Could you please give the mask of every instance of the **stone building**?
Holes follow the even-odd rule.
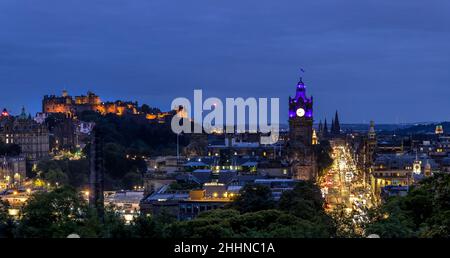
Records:
[[[20,146],[22,152],[29,161],[34,162],[49,156],[49,133],[47,128],[44,124],[40,124],[33,120],[30,115],[26,115],[24,107],[22,108],[22,112],[19,116],[15,117],[8,114],[2,115],[0,118],[0,140],[7,144],[16,144]]]
[[[301,78],[296,87],[296,94],[293,98],[289,97],[289,139],[287,145],[288,159],[291,166],[291,172],[294,179],[307,180],[314,180],[317,176],[317,167],[314,152],[312,147],[313,143],[313,97],[308,98],[306,95],[306,87]]]
[[[26,160],[24,155],[14,156],[15,157],[4,156],[0,158],[0,188],[5,188],[9,187],[13,185],[20,185],[26,176]]]

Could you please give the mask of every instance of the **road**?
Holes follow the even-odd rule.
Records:
[[[366,177],[363,171],[358,170],[353,155],[353,153],[344,142],[335,142],[331,141],[332,150],[333,164],[324,176],[320,178],[319,182],[322,193],[325,199],[326,207],[327,212],[332,212],[338,208],[343,207],[348,214],[352,214],[355,225],[362,223],[367,220],[367,209],[371,208],[374,204],[372,198],[371,189],[365,177]]]

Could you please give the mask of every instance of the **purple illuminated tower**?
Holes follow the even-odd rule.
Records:
[[[291,168],[291,174],[294,179],[305,180],[315,180],[317,176],[317,167],[312,143],[313,127],[313,97],[308,98],[306,94],[306,87],[301,78],[297,85],[296,90],[296,94],[293,98],[289,97],[289,138],[287,152],[288,150],[288,158]]]
[[[312,144],[313,113],[313,97],[308,98],[306,94],[306,86],[303,82],[301,77],[298,83],[297,82],[296,93],[293,98],[289,97],[289,139],[289,143],[291,147],[310,147]]]

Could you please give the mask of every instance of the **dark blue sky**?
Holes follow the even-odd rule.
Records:
[[[334,110],[339,109],[343,122],[367,122],[372,119],[378,122],[450,121],[450,0],[379,0],[373,1],[351,0],[278,1],[270,0],[247,1],[239,0],[103,0],[99,1],[63,0],[0,0],[0,107],[6,107],[17,113],[23,104],[32,112],[39,111],[42,96],[46,94],[59,94],[64,87],[73,95],[91,90],[97,93],[105,100],[135,100],[168,110],[173,97],[192,96],[194,88],[203,88],[206,95],[221,97],[281,97],[282,120],[287,120],[287,97],[294,94],[300,66],[305,69],[304,80],[315,99],[315,117],[317,121],[326,115],[330,121]]]

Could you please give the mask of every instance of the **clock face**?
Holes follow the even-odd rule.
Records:
[[[300,108],[296,110],[296,113],[298,117],[303,117],[305,114],[305,110],[302,108]]]

